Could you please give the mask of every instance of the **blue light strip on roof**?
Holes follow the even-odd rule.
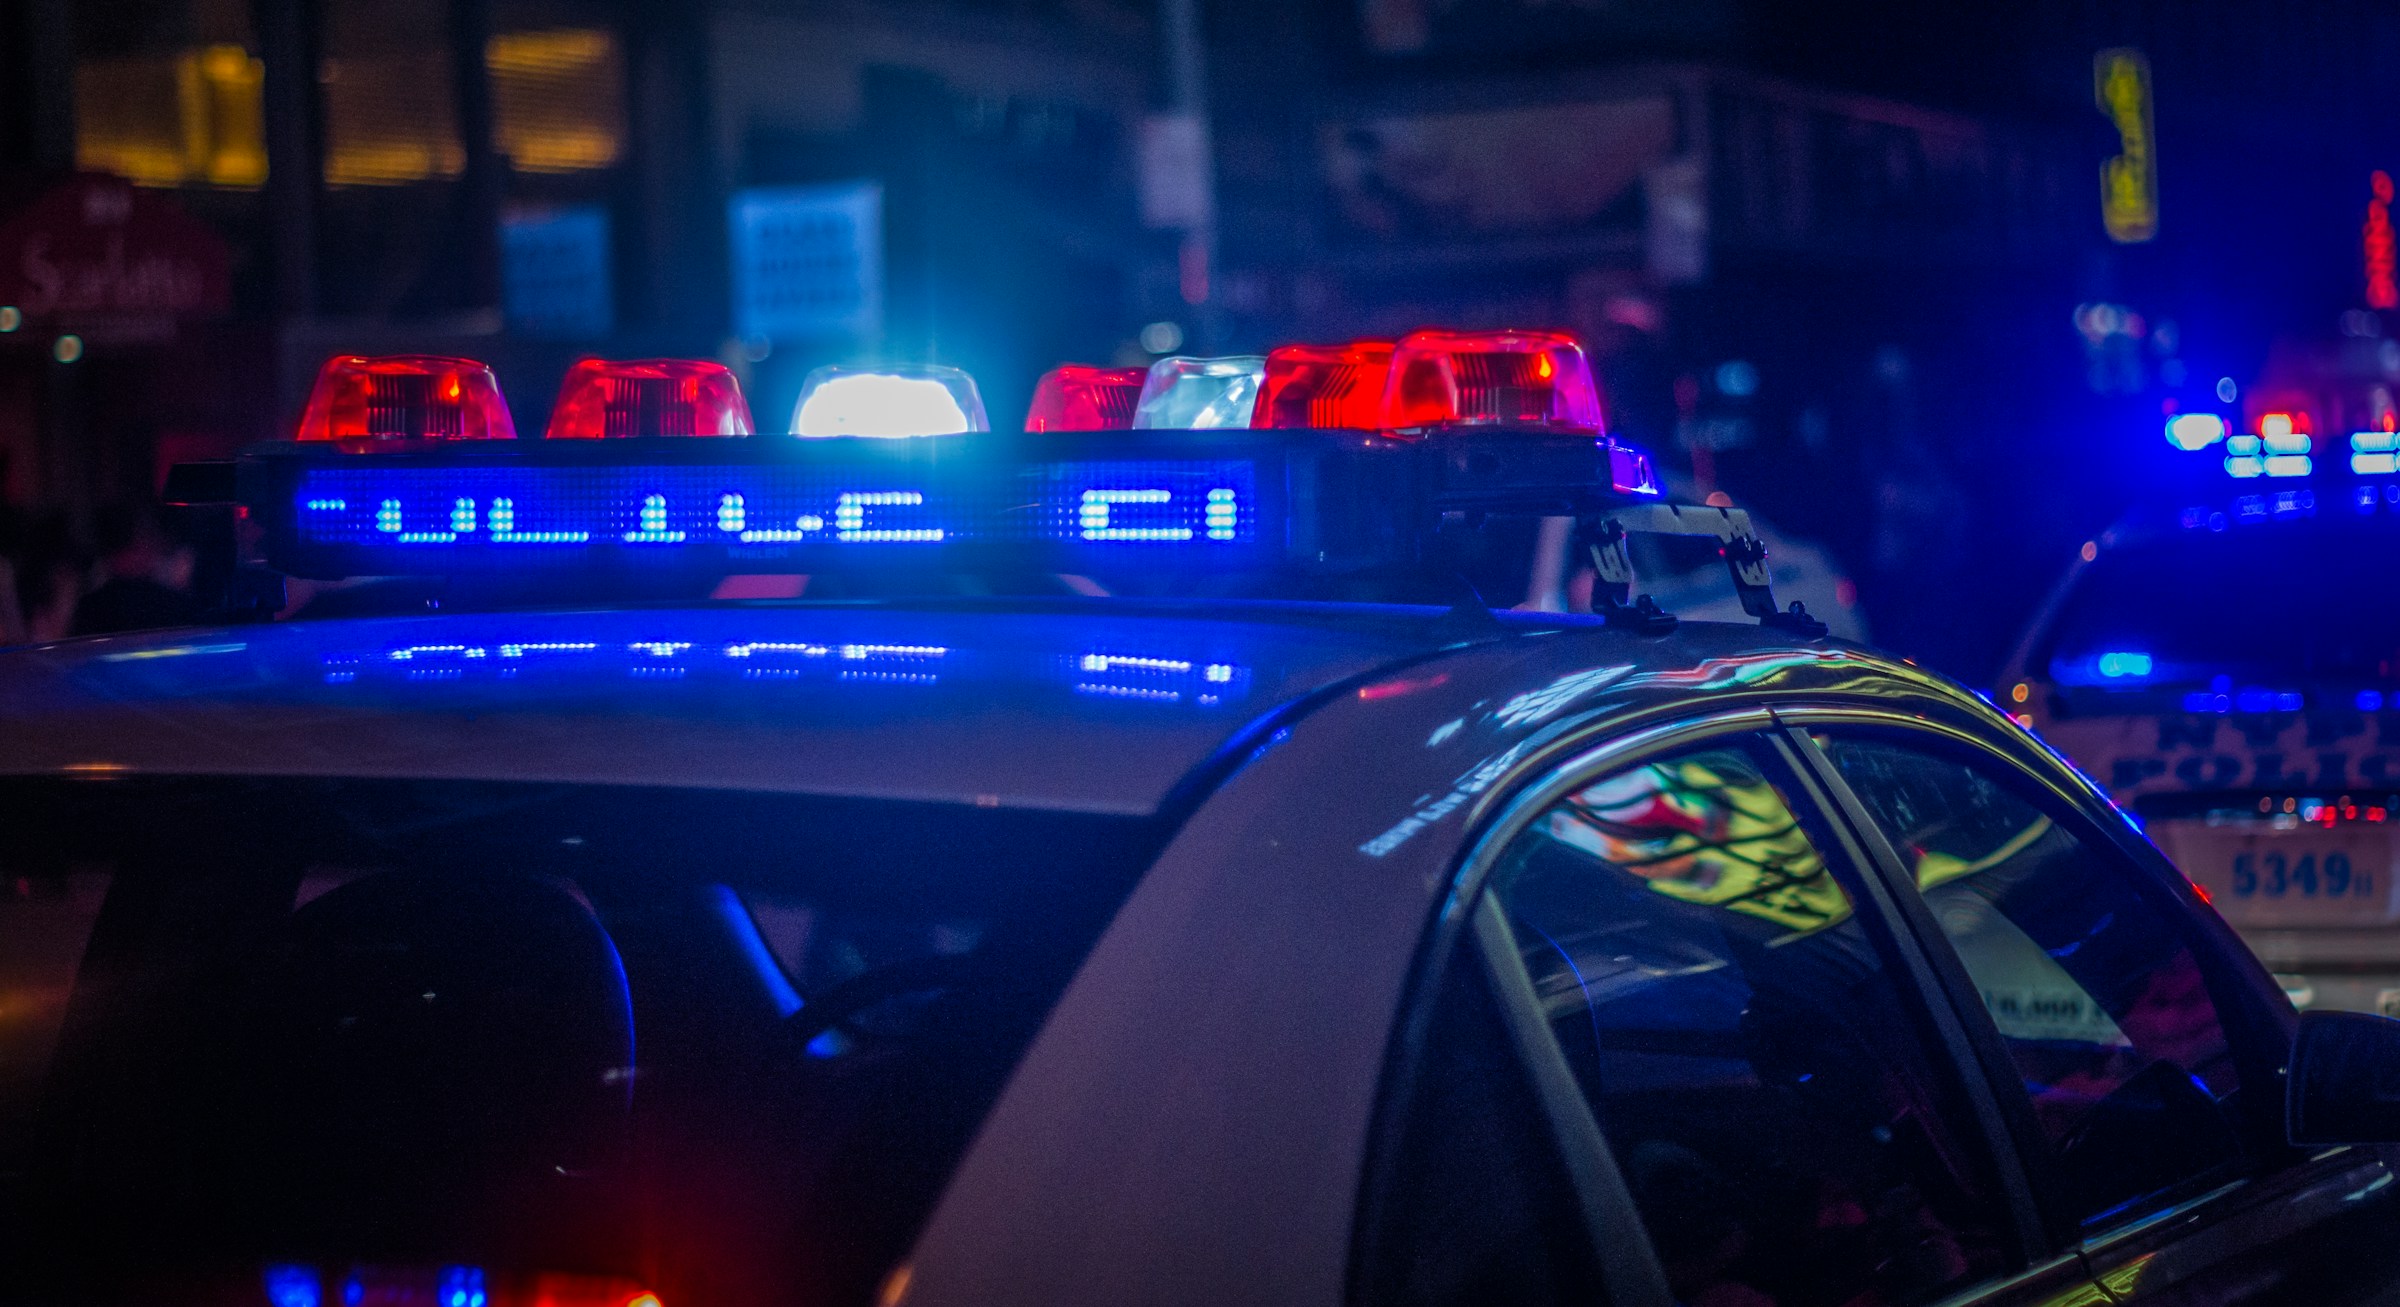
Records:
[[[951,484],[910,484],[906,471],[877,475],[856,470],[795,465],[475,466],[313,466],[301,473],[293,493],[293,528],[302,545],[384,549],[415,555],[538,549],[571,551],[620,544],[655,551],[695,545],[820,544],[895,550],[941,542],[1172,545],[1187,550],[1258,542],[1257,469],[1248,460],[1143,460],[1026,464],[1010,476]]]

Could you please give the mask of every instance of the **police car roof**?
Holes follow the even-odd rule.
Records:
[[[1869,664],[1897,672],[1901,665],[1822,641],[1801,645],[1757,626],[1689,622],[1668,636],[1638,636],[1574,616],[1509,614],[1470,624],[1431,608],[1316,604],[1145,604],[1100,600],[971,607],[716,607],[450,615],[258,625],[91,639],[0,654],[0,713],[18,725],[0,773],[27,775],[280,775],[533,781],[735,789],[1144,815],[1171,807],[1180,786],[1206,783],[1212,760],[1239,760],[1326,694],[1400,695],[1458,648],[1551,632],[1576,643],[1627,708],[1751,682],[1769,668],[1829,691]],[[1469,659],[1498,709],[1509,696],[1541,693],[1561,676],[1556,647],[1512,674]]]

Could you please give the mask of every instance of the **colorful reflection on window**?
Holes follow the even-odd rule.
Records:
[[[1653,892],[1682,901],[1721,907],[1804,933],[1844,920],[1852,907],[1779,794],[1732,755],[1705,753],[1642,766],[1597,782],[1565,801],[1545,819],[1543,830],[1558,841],[1602,859],[1647,882]]]

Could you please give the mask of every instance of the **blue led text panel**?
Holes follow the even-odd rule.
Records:
[[[977,475],[939,475],[909,468],[786,464],[458,465],[311,466],[299,473],[289,506],[292,539],[304,549],[391,551],[438,567],[465,559],[516,556],[533,563],[596,553],[773,555],[781,547],[830,546],[897,556],[944,544],[1124,547],[1132,554],[1170,556],[1238,551],[1260,544],[1259,467],[1250,459],[1141,459],[1026,462]]]

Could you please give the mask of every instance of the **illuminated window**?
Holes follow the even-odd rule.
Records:
[[[263,184],[268,169],[263,140],[263,64],[240,45],[218,44],[179,52],[85,60],[74,74],[77,167],[121,176],[139,185],[167,187],[195,184],[231,189],[253,189]]]
[[[605,168],[619,160],[624,132],[622,60],[615,36],[603,30],[567,28],[506,33],[492,38],[486,48],[486,65],[492,80],[498,148],[520,172],[557,174]]]
[[[385,6],[361,0],[335,0],[324,7],[324,55],[318,69],[324,128],[324,181],[330,186],[388,186],[459,177],[464,172],[465,154],[456,119],[456,89],[446,30],[439,7]]]
[[[326,59],[320,68],[325,126],[324,182],[332,186],[397,185],[459,176],[464,170],[464,151],[456,131],[449,68],[439,50],[420,55],[392,55],[363,59]]]

